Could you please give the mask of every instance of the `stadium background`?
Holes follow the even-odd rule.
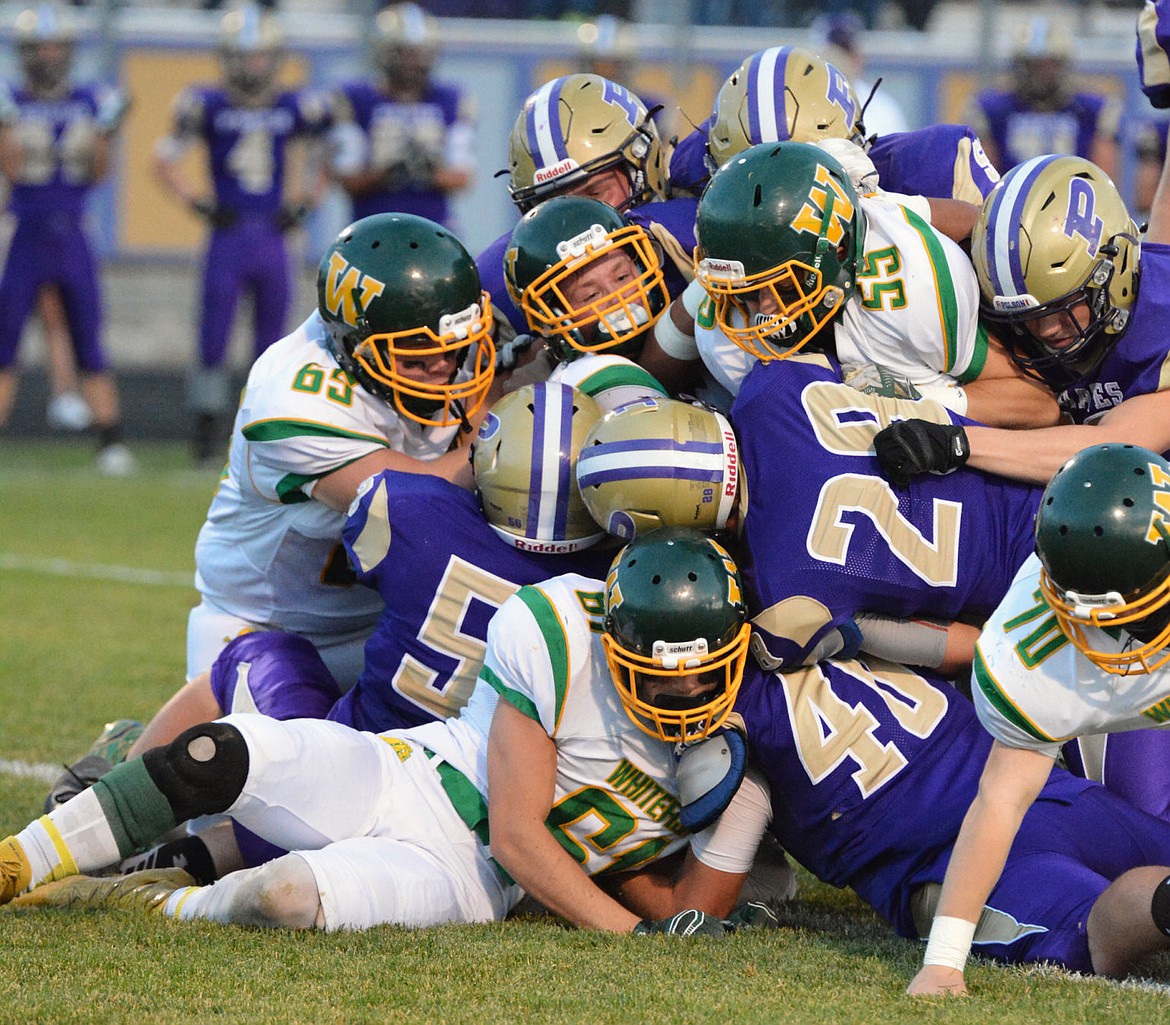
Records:
[[[86,30],[77,49],[75,77],[116,79],[134,99],[111,175],[93,194],[92,215],[104,269],[107,349],[121,380],[129,439],[183,437],[183,380],[194,353],[194,315],[203,224],[166,196],[150,175],[151,147],[168,128],[171,100],[185,84],[217,78],[214,44],[220,13],[179,7],[98,5],[73,11]],[[1065,20],[1075,30],[1079,87],[1111,92],[1124,100],[1119,187],[1129,196],[1135,178],[1130,133],[1151,111],[1138,88],[1133,52],[1133,26],[1137,5],[1113,2],[1028,4],[953,0],[937,6],[926,32],[873,30],[863,38],[868,77],[883,76],[882,89],[899,101],[913,127],[958,119],[972,91],[995,80],[1030,17],[1041,12]],[[524,97],[541,81],[576,69],[578,52],[574,23],[445,19],[436,78],[457,84],[478,99],[478,173],[473,186],[455,200],[455,228],[474,254],[510,227],[516,218],[504,182],[493,175],[507,164],[507,135]],[[684,0],[643,0],[638,8],[636,72],[629,83],[638,93],[671,98],[664,135],[683,134],[708,115],[717,87],[748,53],[768,45],[811,42],[802,30],[691,26]],[[287,2],[280,7],[290,55],[284,78],[324,86],[369,73],[365,41],[371,3]],[[347,220],[347,204],[335,192],[312,217],[297,246],[303,261],[290,328],[312,307],[316,257]],[[47,386],[42,375],[43,349],[34,323],[20,351],[21,386],[10,430],[17,435],[43,434]],[[0,4],[0,76],[17,78],[12,23],[25,4]],[[249,352],[245,304],[233,341],[232,361],[242,378]],[[203,172],[198,149],[190,157],[193,176]]]

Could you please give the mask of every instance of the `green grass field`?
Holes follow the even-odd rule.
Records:
[[[1016,971],[977,963],[967,975],[976,996],[969,1000],[912,1002],[901,993],[919,961],[919,945],[897,939],[856,898],[805,878],[778,931],[716,941],[601,936],[567,930],[545,919],[419,931],[383,928],[362,934],[318,935],[277,934],[167,922],[135,912],[0,911],[0,1018],[28,1022],[444,1022],[448,1023],[575,1022],[605,1025],[647,1021],[753,1023],[1096,1023],[1145,1025],[1170,1018],[1170,957],[1152,967],[1153,982],[1123,986],[1046,971]],[[47,785],[30,773],[77,758],[110,718],[149,716],[183,678],[186,613],[196,599],[190,582],[194,538],[215,485],[209,475],[188,470],[179,446],[138,449],[144,471],[132,480],[105,480],[92,473],[88,448],[68,443],[1,443],[0,455],[0,837],[38,815]]]

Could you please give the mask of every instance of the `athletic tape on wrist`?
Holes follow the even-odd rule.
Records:
[[[963,971],[973,940],[976,924],[963,919],[947,916],[936,916],[933,921],[929,939],[923,961],[923,965],[940,965]]]
[[[699,357],[698,345],[695,338],[686,334],[675,324],[668,310],[658,321],[654,328],[654,337],[660,349],[667,355],[678,360],[693,361]]]

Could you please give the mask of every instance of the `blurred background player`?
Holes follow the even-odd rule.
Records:
[[[1013,53],[1009,88],[982,90],[974,99],[967,118],[981,139],[990,161],[1001,174],[1028,159],[1045,154],[1072,154],[1091,160],[1112,177],[1117,173],[1117,140],[1121,107],[1117,101],[1099,93],[1075,91],[1073,72],[1073,39],[1068,27],[1049,18],[1039,17],[1032,19],[1026,34]]]
[[[123,121],[129,102],[117,88],[104,85],[75,85],[70,82],[74,37],[62,11],[50,4],[21,12],[16,23],[17,48],[23,76],[22,84],[0,93],[0,169],[12,184],[9,207],[17,222],[0,284],[0,425],[6,423],[15,394],[16,380],[13,364],[26,321],[46,289],[55,290],[60,299],[98,441],[98,469],[108,475],[125,475],[135,470],[135,460],[123,442],[117,387],[101,346],[101,295],[93,251],[84,227],[86,196],[109,168],[111,141]]]
[[[456,87],[432,80],[430,72],[440,48],[439,22],[414,3],[400,3],[383,8],[374,19],[372,51],[378,77],[344,84],[337,95],[338,123],[333,133],[333,175],[351,199],[354,219],[385,211],[405,211],[450,226],[449,196],[470,186],[475,163],[474,148],[475,102]]]
[[[301,222],[326,186],[319,169],[315,181],[292,182],[288,149],[291,139],[319,137],[328,127],[327,106],[321,96],[305,90],[281,90],[276,81],[284,60],[283,32],[275,15],[246,4],[223,15],[218,50],[222,71],[222,84],[189,86],[176,98],[171,133],[156,145],[155,168],[163,187],[208,223],[212,231],[204,258],[199,333],[199,363],[191,379],[190,402],[195,418],[192,440],[196,462],[220,464],[233,399],[225,363],[238,301],[244,291],[253,297],[254,352],[257,356],[282,336],[292,296],[291,269],[284,234]],[[195,142],[206,148],[212,192],[205,195],[189,178],[180,163]]]

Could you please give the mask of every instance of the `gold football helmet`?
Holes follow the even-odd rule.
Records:
[[[498,535],[515,548],[535,552],[561,553],[578,551],[595,543],[605,535],[587,511],[579,493],[575,475],[575,464],[587,433],[602,415],[600,409],[587,395],[563,384],[544,382],[525,386],[505,396],[494,405],[480,426],[472,456],[476,485],[486,519]]]
[[[224,13],[220,26],[218,51],[225,78],[229,87],[245,97],[253,97],[263,93],[273,85],[284,60],[284,32],[276,15],[263,10],[253,3],[244,3]]]
[[[373,54],[375,62],[384,75],[394,81],[426,78],[439,51],[440,32],[437,20],[417,4],[408,2],[391,4],[375,15],[373,38]]]
[[[1077,156],[1047,155],[1028,160],[1009,171],[986,198],[973,231],[971,250],[981,290],[984,317],[1009,329],[1003,333],[1010,354],[1023,369],[1058,391],[1081,382],[1094,372],[1126,328],[1136,295],[1139,252],[1138,230],[1113,182],[1097,165]],[[1069,327],[1058,349],[1044,344],[1028,330],[1037,320],[1063,313]],[[1073,310],[1084,302],[1089,308],[1088,324],[1075,321]]]
[[[42,93],[52,93],[62,87],[68,78],[73,63],[75,33],[73,24],[68,14],[55,4],[47,3],[20,12],[15,20],[14,35],[23,74],[32,88]]]
[[[849,80],[838,68],[811,52],[794,47],[780,46],[758,51],[747,58],[725,82],[717,95],[707,146],[711,172],[753,144],[787,141],[815,143],[822,139],[840,138],[864,145],[864,128],[861,122],[861,106]]]
[[[740,461],[736,438],[727,418],[712,409],[672,399],[646,398],[629,403],[604,416],[588,433],[577,467],[577,480],[586,506],[596,521],[616,536],[628,540],[661,527],[684,527],[713,532],[725,528],[736,505]]]
[[[509,140],[510,193],[514,202],[524,212],[545,198],[579,184],[595,174],[617,166],[623,168],[630,182],[629,199],[620,209],[666,194],[666,162],[658,132],[643,102],[627,88],[599,75],[573,74],[551,80],[529,96],[515,122]]]

